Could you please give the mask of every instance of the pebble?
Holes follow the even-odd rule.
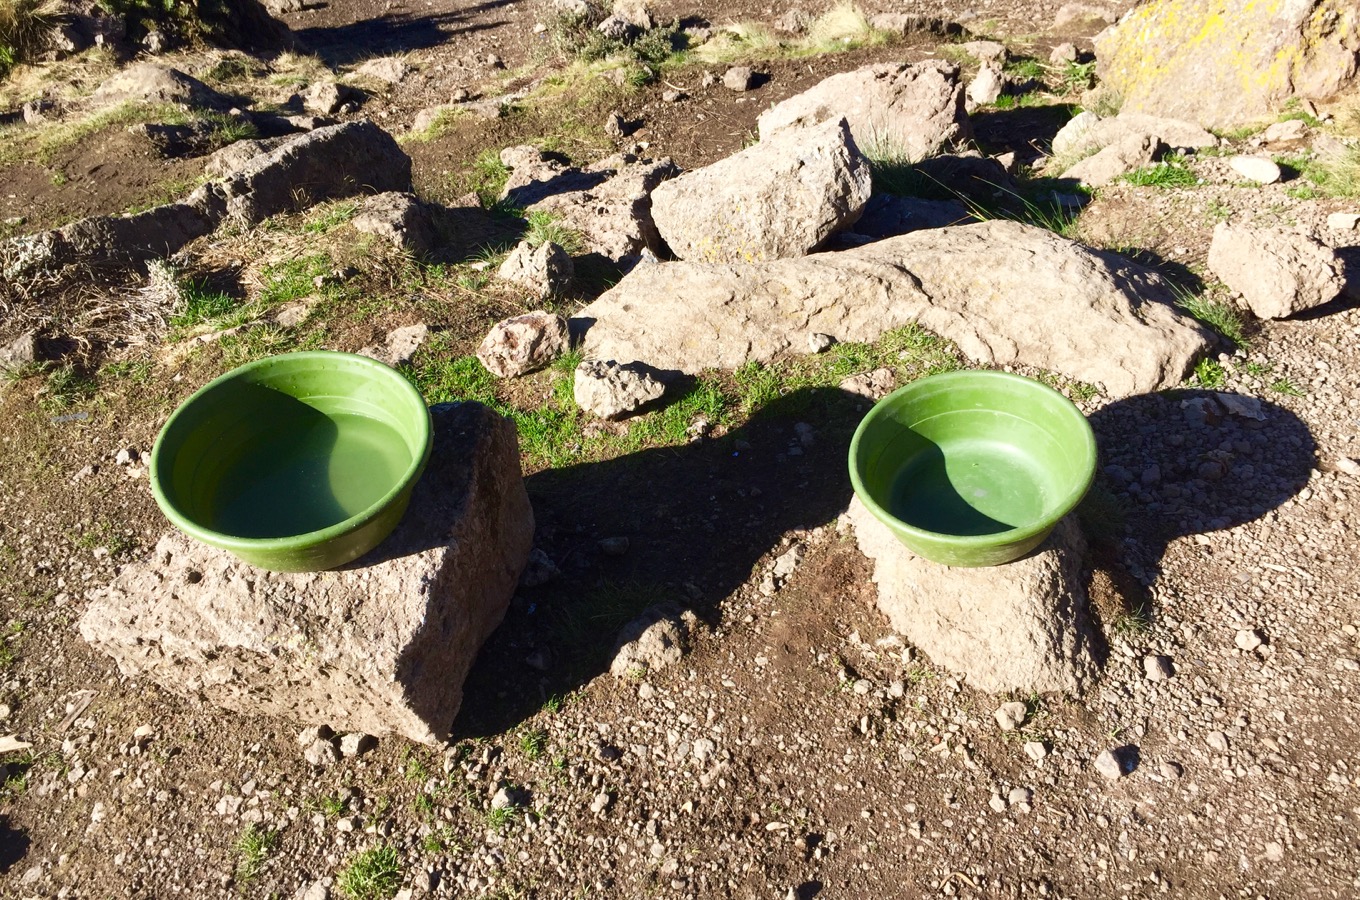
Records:
[[[1326,220],[1326,224],[1329,229],[1344,231],[1355,230],[1360,221],[1360,213],[1335,212],[1328,215]]]
[[[1143,662],[1145,677],[1148,681],[1164,681],[1174,676],[1173,667],[1169,657],[1157,655],[1149,655],[1144,657]]]
[[[1025,704],[1017,701],[1012,701],[1001,705],[994,713],[994,718],[1000,728],[1004,732],[1016,731],[1024,722],[1028,711]]]
[[[611,798],[608,793],[602,792],[594,796],[590,806],[590,811],[595,814],[601,813],[611,804]]]
[[[1170,780],[1176,780],[1180,778],[1183,773],[1183,768],[1177,763],[1168,761],[1160,764],[1159,771],[1163,778]]]
[[[340,752],[330,740],[317,739],[304,750],[304,757],[308,763],[314,766],[324,766],[339,761],[340,757]]]
[[[1235,156],[1229,160],[1229,164],[1236,173],[1246,179],[1262,184],[1271,184],[1279,181],[1282,176],[1281,168],[1270,159],[1264,157],[1248,156]]]
[[[751,68],[746,66],[734,66],[727,70],[722,79],[723,85],[734,92],[743,92],[751,90],[754,86],[755,75]]]
[[[1007,800],[1010,804],[1017,805],[1031,802],[1034,793],[1030,789],[1022,787],[1017,787],[1010,790],[1007,796]]]
[[[872,682],[866,679],[859,679],[854,682],[852,689],[855,694],[860,695],[867,695],[872,689]]]
[[[1234,640],[1237,647],[1244,652],[1251,652],[1259,648],[1264,642],[1264,638],[1260,631],[1252,629],[1242,629],[1237,632]]]
[[[1047,749],[1043,743],[1038,741],[1030,741],[1023,744],[1023,750],[1027,756],[1037,763],[1043,761],[1048,754]]]
[[[835,339],[830,335],[822,333],[810,333],[808,341],[809,351],[813,353],[818,354],[828,351],[835,343]]]
[[[1125,773],[1120,760],[1113,749],[1105,749],[1095,758],[1094,767],[1099,774],[1110,780],[1117,780],[1123,777]]]
[[[1215,730],[1208,733],[1205,739],[1208,746],[1217,752],[1226,754],[1229,750],[1229,743],[1226,734],[1219,730]]]
[[[999,794],[993,793],[989,801],[989,805],[992,810],[998,813],[1004,812],[1007,808],[1007,802]]]
[[[1341,472],[1347,475],[1353,476],[1360,476],[1360,462],[1355,459],[1347,457],[1339,457],[1336,462],[1336,468]]]
[[[363,754],[377,746],[377,740],[371,736],[363,733],[354,732],[345,734],[340,738],[339,747],[340,753],[345,757],[353,757]]]

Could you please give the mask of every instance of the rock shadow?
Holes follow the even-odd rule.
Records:
[[[8,874],[27,854],[31,841],[25,830],[11,826],[9,819],[6,815],[0,813],[0,874]]]
[[[807,388],[768,403],[738,430],[683,445],[645,450],[609,460],[541,471],[525,480],[537,520],[536,543],[562,571],[556,579],[539,587],[520,587],[504,622],[483,648],[465,685],[463,708],[452,730],[455,739],[502,733],[533,714],[552,698],[562,697],[608,669],[618,630],[649,606],[671,602],[714,624],[718,603],[749,580],[757,563],[790,531],[831,524],[848,505],[852,492],[845,461],[854,427],[871,404],[863,398],[837,389]],[[801,439],[795,424],[813,425],[811,441]],[[627,551],[617,555],[620,542],[609,538],[627,538]]]
[[[375,56],[425,49],[445,44],[461,36],[507,24],[503,21],[486,22],[475,25],[465,24],[479,13],[511,5],[515,0],[491,0],[455,12],[426,15],[397,13],[332,27],[305,28],[293,32],[297,45],[316,54],[332,67],[352,64]]]
[[[1110,575],[1129,604],[1150,616],[1146,590],[1157,580],[1168,545],[1176,538],[1222,530],[1258,520],[1299,493],[1307,485],[1316,461],[1317,446],[1306,424],[1286,408],[1246,395],[1202,390],[1177,390],[1131,397],[1111,404],[1090,416],[1100,455],[1094,488],[1081,512],[1084,526],[1111,567]]]
[[[1075,104],[1057,104],[1048,106],[1025,107],[1021,105],[1011,109],[980,110],[969,116],[977,142],[989,156],[1014,151],[1017,163],[1028,164],[1042,156],[1051,145],[1053,137],[1079,111]]]

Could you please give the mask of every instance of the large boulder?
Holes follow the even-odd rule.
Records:
[[[959,68],[941,61],[927,61],[915,64],[875,64],[827,78],[813,88],[775,105],[759,117],[758,126],[761,139],[789,126],[805,126],[842,118],[846,119],[854,140],[865,152],[916,161],[971,140],[973,132],[964,107],[964,90],[959,80]]]
[[[1346,268],[1344,260],[1333,250],[1309,235],[1280,228],[1253,228],[1223,222],[1215,227],[1207,260],[1210,270],[1229,287],[1241,294],[1254,314],[1262,318],[1280,319],[1320,306],[1339,297],[1346,288]]]
[[[380,736],[394,733],[431,745],[445,739],[461,704],[463,683],[482,643],[502,620],[531,547],[534,519],[521,476],[514,425],[477,403],[434,406],[434,453],[397,530],[373,552],[341,570],[298,574],[266,573],[173,532],[162,537],[149,559],[126,566],[109,587],[96,593],[80,622],[80,632],[94,647],[112,656],[124,674],[149,679],[171,692],[248,714],[278,716],[305,725],[325,722],[341,730]]]
[[[1123,109],[1192,120],[1209,127],[1228,126],[1271,114],[1292,97],[1326,100],[1354,86],[1360,57],[1360,8],[1351,0],[1154,0],[1136,7],[1096,39],[1097,73],[1105,85],[1123,95]]]
[[[1140,168],[1150,165],[1162,157],[1167,148],[1157,137],[1146,134],[1131,134],[1062,171],[1061,178],[1074,179],[1091,188],[1103,187],[1123,175]]]
[[[1006,565],[976,568],[946,567],[913,554],[855,498],[848,512],[861,551],[873,561],[878,606],[894,629],[927,654],[934,663],[967,677],[969,685],[993,693],[1008,691],[1078,693],[1091,683],[1099,670],[1092,653],[1088,599],[1083,578],[1085,541],[1070,517],[1061,521],[1047,541],[1029,556]]]
[[[804,256],[836,232],[857,221],[872,191],[870,168],[854,144],[844,118],[804,128],[782,130],[730,157],[662,184],[652,194],[652,213],[656,226],[673,253],[682,259],[722,262],[753,261]]]
[[[409,192],[392,191],[365,197],[352,221],[354,228],[361,233],[372,234],[388,242],[396,248],[422,257],[434,249],[437,237],[430,211],[424,201]]]
[[[299,135],[268,152],[254,157],[221,182],[229,198],[228,214],[247,223],[256,223],[271,215],[298,210],[323,200],[365,193],[411,190],[411,160],[390,134],[367,120],[321,128]]]
[[[769,361],[782,354],[804,350],[812,333],[828,334],[840,341],[874,341],[886,331],[915,322],[955,342],[963,353],[983,365],[1029,364],[1103,387],[1114,398],[1178,385],[1196,357],[1208,350],[1211,336],[1202,326],[1176,310],[1171,289],[1158,274],[1115,254],[1099,252],[1045,230],[1009,221],[995,221],[918,231],[848,250],[795,259],[736,264],[670,263],[637,268],[577,315],[587,329],[582,350],[591,358],[644,363],[660,369],[696,373],[706,368],[734,369],[749,361]]]

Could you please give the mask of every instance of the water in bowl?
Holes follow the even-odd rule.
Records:
[[[1043,516],[1049,491],[1045,469],[1032,457],[1009,443],[983,440],[951,441],[945,450],[932,443],[909,460],[893,480],[889,511],[897,518],[913,526],[934,533],[964,536],[995,534],[1036,522]]]
[[[384,422],[365,416],[346,413],[313,413],[273,429],[270,436],[253,442],[222,478],[216,496],[213,528],[223,533],[246,538],[270,538],[304,534],[334,525],[369,508],[391,490],[412,461],[402,437]]]

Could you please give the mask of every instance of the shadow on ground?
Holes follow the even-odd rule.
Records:
[[[502,22],[485,22],[474,25],[465,24],[479,13],[511,5],[515,0],[491,0],[454,12],[427,15],[392,14],[333,27],[306,28],[295,31],[294,36],[300,47],[321,57],[331,67],[350,65],[375,56],[415,51],[445,44],[461,36],[506,24]]]
[[[1101,454],[1095,488],[1082,512],[1084,526],[1120,563],[1130,577],[1122,587],[1129,603],[1151,613],[1145,588],[1159,576],[1168,545],[1178,538],[1231,528],[1260,519],[1299,493],[1306,486],[1315,465],[1316,444],[1306,424],[1286,408],[1250,396],[1202,390],[1178,390],[1132,397],[1112,404],[1090,416]]]
[[[537,542],[562,569],[562,576],[543,587],[519,590],[505,621],[486,644],[466,683],[464,706],[454,727],[455,739],[501,733],[533,714],[551,697],[564,695],[607,669],[618,629],[650,605],[670,601],[712,620],[718,602],[749,580],[753,567],[788,531],[828,524],[847,507],[851,492],[845,461],[853,428],[870,404],[862,398],[836,389],[802,389],[764,406],[741,428],[716,439],[706,439],[683,446],[648,450],[607,461],[539,472],[526,480],[538,522]],[[627,537],[628,552],[616,557],[604,554],[598,542],[610,537]],[[793,428],[798,423],[814,424],[814,437],[806,446]]]
[[[25,831],[11,826],[7,816],[0,814],[0,874],[7,874],[26,856],[31,842]]]

